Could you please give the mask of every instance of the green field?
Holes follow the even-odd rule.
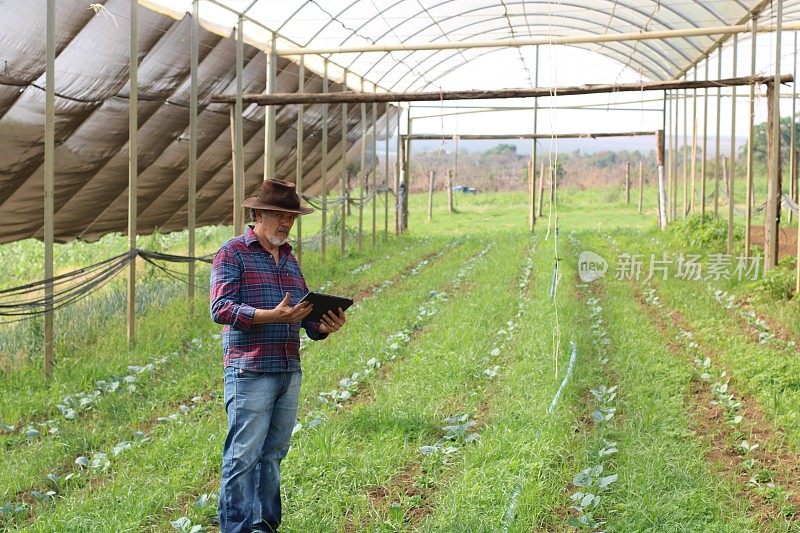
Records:
[[[655,227],[655,190],[646,190],[644,215],[626,204],[621,190],[560,190],[557,205],[547,204],[533,234],[527,229],[527,196],[523,193],[486,193],[456,196],[456,213],[447,213],[445,194],[437,192],[432,222],[427,220],[427,196],[411,197],[409,232],[395,237],[391,208],[388,238],[384,238],[383,204],[378,204],[377,234],[373,245],[371,208],[365,214],[362,247],[355,240],[356,211],[348,219],[348,249],[342,255],[332,235],[324,260],[315,244],[303,247],[303,267],[309,286],[358,298],[344,329],[323,342],[304,343],[302,388],[297,430],[281,472],[285,514],[281,531],[616,531],[800,532],[800,300],[780,297],[792,265],[764,281],[710,276],[710,254],[725,253],[725,229],[710,219],[701,224],[678,221],[663,233]],[[217,531],[215,516],[225,427],[219,326],[208,319],[208,267],[199,267],[198,298],[190,307],[185,284],[143,264],[140,269],[137,344],[127,348],[124,274],[91,297],[56,314],[56,370],[50,382],[42,377],[40,320],[0,325],[0,531]],[[125,251],[126,238],[110,235],[99,242],[58,245],[56,251],[58,271],[80,267]],[[16,258],[2,288],[38,279],[41,243],[30,241],[0,246],[0,259]],[[140,246],[183,255],[187,237],[180,233],[141,237]],[[609,270],[595,282],[582,282],[578,257],[589,250],[607,260]],[[201,230],[197,254],[211,253],[232,234],[230,227]],[[679,276],[678,255],[700,254],[706,269],[698,281]],[[648,276],[652,258],[673,257],[666,275]],[[620,266],[630,256],[641,256],[641,276]],[[303,236],[316,234],[320,221],[316,214],[303,223]],[[737,242],[730,272],[734,272],[741,244]]]

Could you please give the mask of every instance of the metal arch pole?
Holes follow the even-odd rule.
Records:
[[[691,179],[690,202],[690,213],[694,215],[696,196],[696,166],[698,137],[697,132],[697,89],[693,89],[692,102],[692,138],[691,161]],[[693,73],[694,80],[696,81],[697,77],[697,69],[695,66]]]
[[[347,192],[347,176],[348,124],[348,104],[344,102],[341,106],[341,143],[340,141],[341,152],[340,156],[341,160],[340,190],[341,204],[340,250],[341,257],[346,254],[346,222],[348,197]],[[347,69],[343,74],[343,81],[342,90],[347,92]]]
[[[282,56],[365,53],[369,52],[436,51],[454,49],[459,50],[477,48],[503,48],[525,46],[590,44],[629,41],[641,41],[717,35],[727,35],[748,32],[751,28],[746,24],[644,32],[635,32],[595,35],[581,35],[557,36],[495,40],[488,40],[386,44],[377,44],[335,47],[286,47],[277,52]],[[780,31],[781,24],[762,25],[758,31],[763,32]],[[800,29],[800,23],[794,22],[783,25],[786,30]]]
[[[376,243],[377,229],[377,180],[377,102],[372,102],[372,141],[373,149],[370,167],[372,176],[372,187],[370,191],[372,196],[372,232],[371,236],[372,240],[372,246],[374,247]]]
[[[681,218],[685,219],[688,212],[688,165],[689,161],[688,142],[688,93],[686,89],[684,89],[683,100],[683,144],[682,148],[683,162],[682,168],[683,186],[683,212]]]
[[[187,224],[188,238],[188,257],[196,257],[196,183],[197,177],[198,91],[199,39],[199,0],[193,0],[192,8],[190,79],[189,139],[188,184],[187,198],[188,218]],[[190,303],[190,314],[194,312],[194,299],[196,276],[196,266],[194,261],[189,261],[188,266],[188,295]]]
[[[796,81],[792,81],[792,104],[790,136],[790,192],[789,194],[792,199],[796,199],[795,188],[795,178],[797,174],[796,141],[796,108],[797,86]],[[793,75],[796,79],[797,71],[797,63],[796,59],[797,53],[797,32],[795,31],[793,37]],[[791,223],[793,218],[793,212],[790,208],[788,211],[788,222]]]
[[[389,162],[390,126],[390,111],[391,107],[389,103],[385,103],[385,146],[384,150],[385,154],[385,160],[384,164],[385,170],[384,189],[384,242],[388,241],[388,212],[389,190],[389,178],[390,166]]]
[[[535,176],[538,165],[538,148],[536,139],[532,139],[532,154],[529,175],[529,230],[533,233],[536,220],[536,181]],[[539,78],[539,46],[535,47],[535,64],[534,85],[538,88]],[[535,136],[538,132],[538,98],[534,98],[533,131]]]
[[[138,2],[130,2],[130,86],[129,115],[129,160],[128,171],[129,175],[128,196],[128,242],[130,252],[137,248],[138,188]],[[136,263],[135,257],[129,262],[127,301],[127,337],[129,349],[135,342]]]
[[[54,365],[54,316],[53,303],[54,295],[53,280],[54,272],[54,188],[55,112],[54,68],[55,62],[55,0],[47,0],[46,27],[46,67],[44,149],[44,254],[45,298],[44,333],[44,373],[47,380],[52,376]]]
[[[708,138],[708,88],[705,88],[703,99],[703,135],[701,177],[701,206],[700,210],[701,216],[701,223],[705,218],[706,197],[707,175],[707,168],[708,156],[707,152]],[[709,68],[709,58],[707,55],[705,62],[705,79],[708,80]]]
[[[428,200],[429,198],[428,207],[428,222],[432,221],[433,202],[434,184],[435,176],[435,172],[431,170],[429,173],[429,191]]]
[[[727,253],[732,255],[733,249],[734,221],[735,195],[735,180],[736,168],[735,145],[736,123],[736,87],[732,87],[731,110],[731,124],[729,162],[729,187],[728,185],[729,196],[727,246]],[[734,77],[737,70],[738,34],[734,34],[733,39],[733,50],[732,65]]]
[[[770,133],[772,137],[771,150],[771,157],[769,161],[769,175],[765,227],[765,271],[771,270],[777,265],[778,253],[778,232],[780,217],[781,183],[780,138],[780,94],[781,86],[780,82],[781,38],[781,30],[783,7],[783,0],[776,0],[776,18],[777,24],[775,50],[775,79],[771,85],[770,102],[772,107],[771,112],[772,129]]]
[[[399,236],[401,232],[399,210],[401,209],[400,196],[400,183],[402,168],[402,152],[403,154],[402,138],[400,131],[402,116],[401,108],[398,105],[397,116],[397,139],[396,152],[394,188],[395,196],[395,233]]]
[[[299,104],[297,114],[296,139],[296,159],[295,178],[296,190],[299,197],[302,198],[303,190],[304,135],[304,106]],[[302,264],[302,217],[297,217],[296,224],[297,237],[296,240],[296,257],[299,264]],[[304,92],[305,88],[305,74],[304,57],[301,55],[298,67],[298,92]]]
[[[671,219],[676,221],[678,209],[677,207],[678,203],[677,192],[678,194],[678,158],[679,152],[678,143],[679,121],[679,95],[678,91],[673,92],[672,105],[674,113],[672,128],[673,143],[674,151],[672,155],[673,163],[672,188]]]
[[[800,214],[798,214],[798,230],[796,235],[797,247],[795,260],[796,266],[795,299],[800,295]],[[793,179],[792,193],[796,201],[800,198],[800,179],[797,174],[797,152],[795,148],[795,142],[792,142],[792,152],[794,159],[794,168],[792,172],[792,181]],[[793,97],[792,126],[791,130],[794,135],[797,126],[796,121],[795,109],[796,103],[796,81],[793,84]],[[797,53],[797,33],[794,34],[794,54],[793,58],[796,75]]]
[[[657,148],[656,152],[657,158],[658,202],[658,217],[660,229],[665,229],[667,224],[665,194],[664,177],[664,130],[662,129],[656,131],[656,140]]]
[[[640,215],[643,211],[643,161],[639,161],[639,174],[638,183],[639,187],[638,208],[638,212]],[[665,217],[669,217],[668,216],[665,209]]]
[[[265,119],[264,155],[264,180],[276,177],[275,173],[276,165],[275,161],[276,143],[276,106],[272,105],[266,107]],[[271,42],[270,51],[266,55],[266,94],[273,94],[276,92],[277,80],[277,65],[278,57],[276,53],[276,44],[277,34],[273,33]]]
[[[243,85],[243,17],[240,16],[237,24],[236,59],[236,93],[231,120],[233,148],[233,211],[232,216],[235,236],[241,235],[243,231],[243,215],[242,208],[244,179],[243,178],[243,146],[242,113],[243,105],[242,101]]]
[[[460,135],[454,135],[453,140],[454,138],[454,166],[453,171],[454,179],[458,182],[458,173],[459,147]]]
[[[322,198],[321,221],[320,244],[320,258],[324,264],[326,252],[327,216],[327,205],[328,187],[327,183],[328,163],[328,122],[329,104],[326,103],[322,105],[322,109],[321,170]],[[325,59],[323,65],[322,90],[323,94],[329,92],[328,68],[329,62]]]
[[[412,179],[412,172],[411,168],[412,160],[412,140],[411,136],[413,133],[413,120],[411,116],[411,108],[409,107],[407,118],[407,127],[406,148],[404,152],[405,158],[405,166],[406,170],[405,174],[406,190],[404,198],[403,213],[403,225],[402,229],[404,233],[408,230],[409,218],[409,208],[408,206],[411,193]]]
[[[656,131],[656,169],[657,173],[656,180],[656,208],[658,216],[658,227],[662,229],[667,228],[667,211],[664,199],[665,190],[664,187],[664,173],[665,167],[664,155],[665,142],[664,135],[667,130],[667,119],[668,111],[667,104],[669,91],[663,91],[662,96],[661,110],[662,108],[661,118],[661,129]]]
[[[448,169],[447,171],[446,186],[447,190],[448,212],[451,215],[454,211],[452,181],[453,173],[452,169]]]
[[[717,220],[719,216],[719,184],[720,174],[721,140],[720,136],[721,132],[721,88],[717,88],[716,101],[716,122],[715,145],[714,187],[714,216]],[[722,75],[722,46],[720,45],[718,49],[718,80]]]
[[[630,162],[628,161],[625,168],[625,185],[626,205],[630,205],[630,189],[631,185],[630,170]]]
[[[357,242],[359,253],[362,249],[363,245],[363,226],[364,196],[366,165],[366,139],[367,127],[366,123],[367,119],[366,104],[361,102],[360,106],[361,128],[360,153],[359,191],[358,222],[358,237]],[[362,92],[363,90],[363,78],[362,80]]]
[[[675,174],[674,161],[675,150],[672,144],[672,122],[673,118],[672,109],[674,99],[670,91],[664,91],[665,105],[666,103],[662,127],[664,130],[666,149],[664,165],[665,171],[665,177],[664,192],[667,197],[667,201],[664,207],[664,213],[666,222],[670,222],[670,214],[671,210],[669,205],[672,200],[669,190],[673,174]],[[628,196],[626,204],[630,204],[630,196]],[[630,174],[630,168],[628,168],[628,174]]]
[[[747,150],[747,171],[746,212],[745,216],[746,220],[745,237],[745,257],[749,259],[751,246],[751,222],[754,190],[753,189],[754,174],[753,163],[753,143],[755,134],[754,130],[755,110],[755,86],[751,84],[749,92],[749,126]],[[751,34],[751,72],[756,72],[756,56],[757,16],[753,14],[751,22],[752,31]]]

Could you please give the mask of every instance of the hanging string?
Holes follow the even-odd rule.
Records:
[[[181,273],[168,269],[156,262],[167,262],[186,263],[196,261],[211,263],[213,255],[197,257],[182,256],[139,249],[134,249],[91,265],[49,278],[0,291],[0,317],[16,317],[11,320],[4,320],[5,323],[31,318],[72,304],[85,298],[104,286],[138,257],[166,272],[171,272],[176,275]],[[44,291],[48,286],[52,286],[53,294],[49,298]]]

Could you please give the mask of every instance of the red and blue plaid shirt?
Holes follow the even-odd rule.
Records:
[[[286,293],[290,293],[291,304],[296,304],[309,290],[289,244],[282,245],[279,250],[279,261],[276,265],[273,255],[264,249],[257,239],[253,230],[250,226],[245,233],[226,242],[214,258],[210,281],[211,317],[216,322],[224,325],[222,336],[224,352],[224,365],[260,372],[278,372],[300,370],[299,331],[301,326],[305,328],[309,338],[319,341],[328,335],[319,333],[320,323],[304,321],[295,323],[252,324],[256,309],[273,309],[280,303]]]

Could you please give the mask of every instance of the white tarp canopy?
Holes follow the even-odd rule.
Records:
[[[231,221],[232,189],[230,122],[228,106],[209,103],[212,93],[235,94],[235,40],[231,38],[240,13],[246,13],[243,85],[246,93],[265,92],[266,51],[276,31],[279,46],[338,46],[369,43],[412,43],[668,30],[739,24],[749,20],[751,11],[760,12],[759,23],[772,19],[771,3],[763,0],[517,0],[200,0],[199,126],[197,196],[197,224],[211,224]],[[106,0],[99,15],[83,0],[58,0],[56,10],[56,124],[55,239],[93,239],[112,231],[125,231],[127,221],[129,30],[130,0]],[[142,0],[139,18],[139,233],[186,228],[187,212],[191,0]],[[0,0],[0,185],[0,243],[42,235],[45,81],[45,0]],[[341,90],[343,68],[350,72],[346,81],[351,90],[432,90],[443,76],[496,49],[339,54],[330,58],[331,92]],[[577,45],[615,60],[650,80],[678,78],[730,35]],[[254,105],[244,108],[244,160],[246,196],[257,189],[263,177],[265,109]],[[321,106],[305,106],[303,188],[311,194],[319,194]],[[295,181],[296,105],[277,109],[276,177]],[[340,106],[330,106],[331,183],[339,178],[342,129]],[[350,157],[356,156],[362,131],[360,109],[351,105],[345,135]],[[278,63],[278,93],[298,90],[298,66],[286,58]],[[322,56],[306,56],[306,92],[321,91]],[[395,109],[386,118],[380,105],[376,136],[381,139],[388,119],[394,132]],[[787,0],[784,19],[791,20],[800,13],[800,1]],[[476,72],[473,88],[481,88],[485,80]]]

